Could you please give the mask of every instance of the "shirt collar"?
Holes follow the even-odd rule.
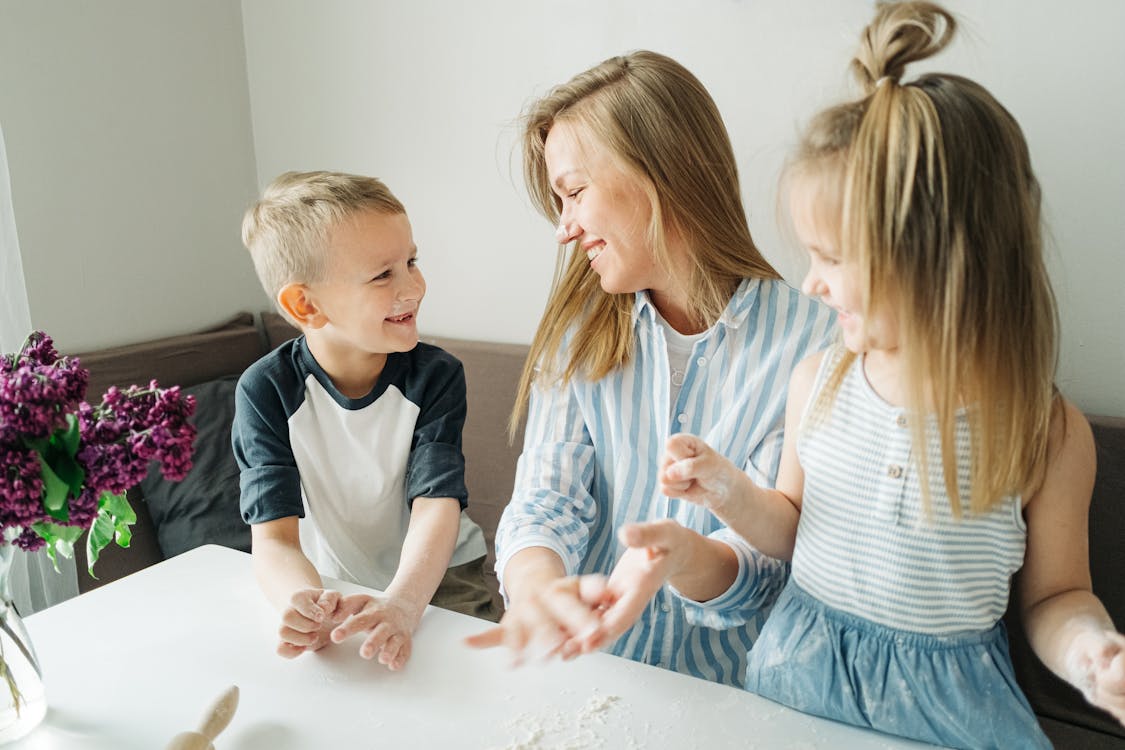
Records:
[[[762,280],[749,278],[745,278],[740,283],[728,304],[716,322],[727,327],[737,329],[748,317],[756,301]],[[650,324],[656,324],[658,314],[652,301],[651,296],[646,289],[636,293],[633,312],[633,320],[634,328],[643,318]]]

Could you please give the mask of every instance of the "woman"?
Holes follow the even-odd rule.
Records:
[[[832,322],[829,311],[784,283],[754,245],[745,219],[733,150],[717,108],[700,82],[676,61],[652,52],[640,51],[605,61],[551,91],[527,111],[524,138],[525,178],[534,203],[557,228],[556,239],[570,248],[560,256],[559,274],[524,368],[513,425],[529,398],[528,423],[514,491],[497,532],[497,571],[509,606],[500,626],[470,639],[475,646],[505,645],[521,654],[528,648],[569,657],[612,641],[639,614],[639,618],[610,649],[615,654],[732,685],[741,685],[747,654],[768,608],[785,581],[787,565],[760,554],[725,529],[707,510],[661,495],[656,481],[666,438],[679,431],[700,435],[757,480],[772,486],[780,456],[786,388],[792,366],[824,344]],[[729,590],[711,592],[708,612],[664,588],[652,562],[638,553],[624,554],[615,532],[626,523],[662,519],[690,530],[694,555],[737,573]],[[724,600],[739,602],[739,608],[722,610]]]

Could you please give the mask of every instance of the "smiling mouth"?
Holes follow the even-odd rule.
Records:
[[[393,323],[405,323],[411,321],[414,317],[414,313],[407,313],[405,314],[386,318],[387,321]]]
[[[595,245],[586,249],[586,256],[588,260],[592,262],[594,260],[602,253],[604,249],[604,245]]]

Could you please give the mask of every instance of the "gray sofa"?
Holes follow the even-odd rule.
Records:
[[[210,428],[216,449],[206,454],[197,446],[196,486],[200,493],[223,492],[200,503],[187,487],[188,496],[171,497],[158,480],[130,494],[139,515],[131,548],[122,550],[111,544],[96,567],[96,581],[79,572],[80,589],[85,591],[146,567],[188,547],[207,541],[248,549],[248,533],[237,516],[237,475],[229,462],[229,422],[226,445],[222,439],[222,418],[234,405],[226,403],[230,388],[216,390],[210,387],[237,376],[245,367],[296,332],[277,315],[265,312],[257,318],[246,312],[221,325],[198,333],[80,354],[91,373],[90,397],[98,397],[110,384],[125,385],[156,379],[163,385],[178,384],[198,390],[200,425],[208,416],[218,414]],[[492,552],[496,523],[510,495],[519,446],[508,444],[506,426],[527,348],[523,346],[438,338],[425,338],[458,356],[465,365],[469,405],[464,437],[470,515],[483,527],[490,551],[488,570],[495,597]],[[1119,578],[1125,564],[1125,418],[1091,417],[1098,446],[1098,476],[1090,517],[1091,564],[1094,588],[1120,627],[1125,627],[1125,586]],[[1014,600],[1007,617],[1017,674],[1043,726],[1058,748],[1073,750],[1125,748],[1125,730],[1105,714],[1088,706],[1077,692],[1045,670],[1029,648],[1013,613],[1018,605]]]

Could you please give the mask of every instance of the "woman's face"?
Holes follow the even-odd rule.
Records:
[[[599,275],[601,288],[608,293],[630,293],[650,289],[655,296],[672,288],[669,274],[657,265],[647,234],[652,215],[650,203],[636,177],[621,168],[605,148],[591,138],[577,139],[575,124],[559,121],[549,131],[545,144],[544,158],[551,187],[561,200],[561,218],[556,237],[561,245],[577,241],[580,249],[587,256],[591,269]]]

